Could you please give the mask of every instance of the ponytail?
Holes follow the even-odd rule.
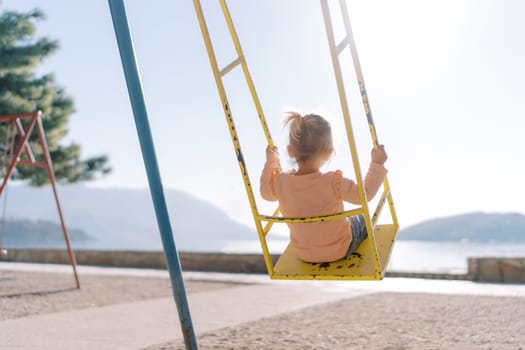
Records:
[[[321,116],[314,114],[310,114],[303,116],[295,111],[286,112],[286,116],[283,122],[283,127],[289,126],[289,142],[294,151],[296,161],[305,161],[319,153],[333,148],[332,143],[331,128],[329,123]]]
[[[302,133],[302,127],[304,123],[304,117],[299,113],[292,111],[288,111],[290,112],[286,112],[286,117],[283,123],[283,127],[289,126],[290,144],[299,143]]]

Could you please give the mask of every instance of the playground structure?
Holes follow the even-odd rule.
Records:
[[[259,236],[269,275],[273,278],[290,279],[381,279],[386,268],[398,228],[398,224],[388,180],[383,182],[383,192],[375,212],[370,215],[357,156],[339,59],[339,55],[346,47],[350,48],[374,147],[378,145],[378,140],[351,29],[345,0],[339,1],[345,25],[346,37],[336,45],[331,22],[327,0],[320,0],[324,17],[338,91],[344,116],[346,129],[362,206],[356,209],[321,217],[297,218],[280,218],[278,208],[271,216],[259,214],[253,195],[251,184],[246,172],[245,162],[221,78],[236,67],[241,66],[258,112],[258,116],[269,146],[274,146],[257,95],[225,0],[219,0],[238,55],[235,60],[220,70],[216,61],[199,0],[193,0],[226,118],[231,134],[233,144]],[[142,86],[123,0],[108,0],[131,104],[135,120],[149,184],[172,284],[173,294],[176,302],[185,343],[187,349],[198,349],[185,292],[180,263],[168,215],[152,138]],[[367,231],[372,233],[371,238],[361,248],[366,255],[365,263],[356,263],[349,261],[347,267],[335,264],[329,268],[318,269],[297,259],[289,247],[275,267],[271,262],[265,238],[273,224],[277,222],[311,222],[342,218],[363,213],[365,217]],[[378,225],[378,218],[386,201],[390,210],[392,223],[388,225]],[[262,221],[267,222],[266,226],[262,227]],[[337,273],[342,268],[344,273]]]
[[[51,185],[65,242],[67,249],[69,261],[73,271],[76,288],[80,288],[80,283],[76,268],[76,261],[75,256],[71,247],[69,236],[66,226],[56,186],[56,181],[51,158],[46,139],[40,111],[12,115],[0,116],[0,125],[5,125],[5,141],[2,151],[2,171],[2,182],[0,186],[0,197],[4,195],[3,213],[0,236],[0,247],[5,254],[6,252],[2,244],[2,240],[5,233],[5,210],[7,203],[7,197],[8,183],[13,173],[17,167],[37,167],[45,170]],[[38,140],[35,146],[39,147],[43,159],[38,160],[33,151],[31,141]]]

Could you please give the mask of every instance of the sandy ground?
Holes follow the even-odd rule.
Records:
[[[200,349],[272,349],[276,350],[303,349],[321,350],[376,349],[391,350],[418,349],[525,349],[525,298],[436,295],[401,293],[379,293],[356,298],[348,299],[343,302],[323,305],[245,324],[232,328],[227,328],[200,336],[198,340]],[[146,350],[161,350],[184,349],[184,345],[180,342],[150,346]]]
[[[376,293],[349,299],[336,303],[317,306],[199,335],[198,339],[199,349],[265,349],[376,349],[391,350],[414,349],[525,349],[525,297],[501,297],[404,293]],[[57,293],[29,294],[15,297],[0,297],[0,320],[16,318],[59,311],[84,308],[162,297],[172,295],[168,278],[84,275],[81,279],[82,290],[68,290]],[[0,294],[54,289],[67,289],[75,286],[71,275],[39,272],[1,271],[0,273]],[[212,289],[233,287],[239,284],[188,280],[186,284],[187,293],[198,293]],[[163,350],[186,349],[179,340],[169,343],[150,346],[146,350]]]
[[[172,296],[171,284],[168,277],[143,277],[86,275],[80,276],[81,289],[77,289],[72,275],[61,273],[12,271],[0,270],[0,294],[26,293],[19,296],[7,297],[0,297],[0,320],[18,318],[33,315],[62,311],[131,302],[162,297]],[[193,281],[186,281],[185,286],[187,293],[195,293],[215,289],[234,287],[240,285],[232,283]]]

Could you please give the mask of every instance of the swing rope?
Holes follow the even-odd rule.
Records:
[[[6,225],[6,212],[8,193],[8,188],[6,185],[5,191],[3,204],[2,215],[2,221],[0,229],[0,253],[5,255],[6,251],[4,248],[4,241]]]
[[[13,151],[15,140],[16,131],[13,122],[8,122],[6,129],[6,133],[5,142],[3,146],[2,162],[1,173],[3,177],[6,172],[7,165],[9,164],[9,160],[13,157]],[[8,185],[6,183],[3,203],[2,214],[0,229],[0,254],[6,254],[7,252],[4,248],[4,243],[6,224],[6,213],[8,194]],[[4,178],[3,181],[7,181],[9,180]],[[12,130],[12,136],[11,133],[11,128]]]

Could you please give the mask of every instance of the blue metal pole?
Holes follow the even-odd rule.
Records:
[[[148,118],[138,67],[136,60],[123,0],[108,0],[128,90],[148,179],[151,194],[164,249],[174,297],[177,307],[185,343],[187,349],[198,349],[185,290],[179,256],[176,248],[168,213],[161,180]]]

